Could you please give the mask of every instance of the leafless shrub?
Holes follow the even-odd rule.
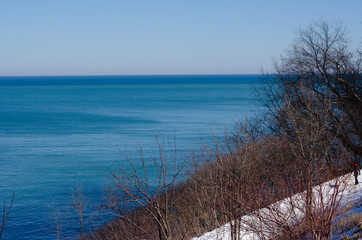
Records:
[[[251,234],[259,239],[330,239],[331,233],[331,227],[332,221],[338,212],[338,209],[346,181],[343,177],[315,188],[313,192],[314,195],[312,207],[306,198],[307,192],[305,191],[280,201],[274,203],[259,210],[252,212],[246,217],[240,219],[243,232]],[[309,209],[309,216],[305,215],[307,206]],[[285,186],[282,182],[281,184]]]
[[[135,165],[135,161],[127,156],[123,155],[130,165],[131,170],[119,169],[119,173],[111,172],[109,178],[115,186],[110,189],[108,199],[104,206],[110,213],[115,215],[119,220],[118,221],[122,227],[118,230],[132,229],[134,230],[120,233],[126,238],[137,239],[141,238],[152,239],[172,239],[176,234],[180,236],[187,230],[178,224],[174,224],[178,218],[178,213],[176,205],[179,197],[178,193],[177,178],[180,172],[178,165],[175,148],[173,149],[171,161],[163,146],[156,138],[159,147],[158,156],[153,155],[153,166],[148,166],[145,158],[141,150],[139,152],[141,169]],[[152,176],[151,170],[154,170],[154,175]],[[137,219],[135,215],[142,218]]]
[[[52,219],[52,223],[51,229],[48,229],[48,231],[52,233],[58,240],[61,239],[63,228],[63,224],[65,220],[65,216],[62,213],[53,202],[53,211],[50,213],[49,214],[50,219]]]
[[[5,200],[4,200],[2,221],[0,232],[0,239],[1,239],[5,226],[6,223],[10,213],[11,209],[12,208],[15,196],[15,193],[13,193],[13,196],[9,207],[6,211],[6,207]]]
[[[84,237],[84,226],[86,218],[85,220],[84,216],[85,210],[89,202],[89,200],[85,198],[81,187],[79,187],[76,192],[75,191],[72,195],[73,204],[72,202],[72,208],[75,212],[77,216],[78,224],[79,222],[80,239],[83,239]]]

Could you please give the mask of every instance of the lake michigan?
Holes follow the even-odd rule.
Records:
[[[0,77],[0,201],[8,206],[15,191],[15,200],[3,234],[3,239],[55,239],[55,218],[61,223],[63,237],[75,237],[78,232],[77,223],[72,208],[72,193],[81,188],[85,196],[89,201],[86,214],[88,229],[98,226],[107,219],[98,217],[96,208],[104,198],[104,190],[109,181],[101,174],[127,165],[120,152],[125,151],[132,158],[137,158],[137,149],[141,146],[145,156],[151,155],[157,148],[155,136],[162,142],[167,142],[169,138],[175,139],[180,161],[191,151],[199,149],[202,142],[213,142],[213,136],[221,136],[225,134],[225,129],[232,130],[234,122],[251,118],[263,109],[258,102],[252,85],[258,87],[259,75],[201,75],[199,76],[92,76],[60,77]]]

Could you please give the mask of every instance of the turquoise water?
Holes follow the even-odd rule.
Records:
[[[235,76],[141,76],[63,77],[0,77],[0,200],[9,203],[13,192],[16,193],[14,204],[3,235],[4,239],[54,239],[54,208],[61,213],[59,219],[68,218],[62,222],[62,237],[75,236],[78,231],[74,214],[68,213],[67,208],[71,207],[72,193],[81,185],[85,196],[90,200],[86,215],[88,219],[96,204],[100,203],[104,196],[104,188],[108,181],[99,171],[107,172],[125,164],[119,150],[127,150],[133,159],[137,154],[136,147],[141,145],[146,156],[156,149],[155,134],[164,142],[170,136],[175,136],[178,152],[185,153],[198,148],[202,140],[211,141],[213,133],[223,136],[225,127],[231,128],[234,121],[252,116],[261,110],[250,84],[257,82],[259,76],[251,75]],[[95,218],[85,224],[90,228],[101,223],[105,219]]]

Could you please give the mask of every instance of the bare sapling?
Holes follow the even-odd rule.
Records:
[[[174,147],[171,153],[165,151],[163,144],[160,143],[156,137],[158,148],[158,156],[154,153],[152,158],[153,162],[150,165],[150,160],[145,158],[141,149],[139,151],[139,162],[135,161],[125,154],[124,159],[128,162],[130,169],[125,169],[121,168],[118,173],[111,171],[110,176],[106,176],[115,186],[109,190],[108,202],[106,202],[104,207],[117,217],[125,224],[135,230],[132,232],[128,232],[128,237],[137,239],[141,236],[151,239],[171,239],[176,235],[182,235],[185,230],[180,229],[176,223],[177,213],[175,205],[177,201],[177,178],[181,170],[178,166],[176,154],[176,143],[174,142]],[[138,212],[144,215],[141,217],[149,220],[142,223],[132,216]],[[149,227],[151,221],[155,227]],[[169,146],[173,145],[169,141]]]
[[[64,224],[65,219],[63,215],[57,206],[53,203],[53,210],[49,215],[49,217],[53,220],[52,225],[52,229],[50,230],[58,240],[61,239],[63,227],[63,222]]]
[[[2,221],[0,232],[0,240],[2,236],[4,231],[5,225],[8,219],[11,209],[12,208],[15,196],[15,193],[13,193],[12,199],[10,205],[8,209],[6,211],[6,207],[5,200],[4,200]]]
[[[77,216],[78,223],[79,225],[80,239],[84,239],[85,235],[84,234],[84,225],[86,221],[85,216],[85,210],[89,202],[90,201],[86,199],[84,195],[81,187],[79,187],[76,192],[73,192],[72,197],[72,208],[75,212]]]

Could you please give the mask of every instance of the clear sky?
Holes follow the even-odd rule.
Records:
[[[0,76],[19,75],[106,75],[161,74],[240,74],[259,73],[260,67],[270,69],[272,57],[278,57],[283,50],[291,45],[298,27],[305,27],[315,20],[323,19],[332,22],[341,21],[349,31],[349,35],[355,46],[362,47],[362,0],[196,0],[0,0]]]

